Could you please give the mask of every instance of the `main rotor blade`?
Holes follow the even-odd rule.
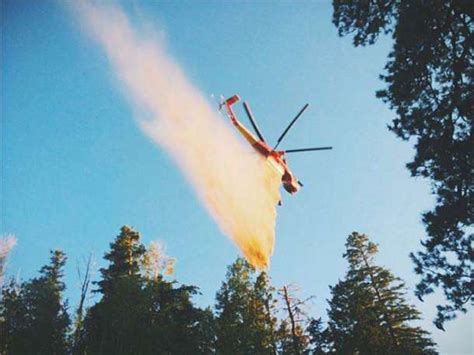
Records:
[[[299,112],[287,127],[278,139],[276,144],[274,148],[273,147],[274,151],[278,146],[289,130],[292,126],[298,119],[302,114],[309,106],[308,102]]]
[[[283,151],[286,153],[302,152],[311,151],[330,150],[334,147],[316,147],[314,148],[309,148],[293,149]]]
[[[251,111],[250,107],[247,102],[244,102],[244,107],[247,115],[257,135],[261,141],[265,142],[265,140],[259,129]]]

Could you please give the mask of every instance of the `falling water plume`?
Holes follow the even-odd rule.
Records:
[[[73,5],[85,29],[105,52],[123,90],[133,106],[137,122],[145,134],[168,153],[183,173],[210,214],[222,231],[234,241],[251,264],[259,268],[268,267],[274,244],[275,235],[276,205],[280,198],[279,193],[280,176],[276,174],[263,158],[254,153],[231,131],[230,127],[209,104],[205,97],[189,80],[181,68],[166,50],[164,44],[154,36],[137,31],[131,24],[125,13],[117,6],[91,4],[86,0]]]

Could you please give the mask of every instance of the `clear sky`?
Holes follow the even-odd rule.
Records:
[[[317,295],[310,314],[324,317],[329,290],[344,274],[347,264],[342,257],[346,236],[353,231],[365,233],[381,246],[377,262],[388,267],[411,287],[407,295],[423,313],[422,326],[431,331],[443,354],[467,354],[472,352],[472,314],[447,324],[445,334],[431,325],[439,295],[429,297],[421,304],[411,292],[418,279],[407,254],[419,248],[419,240],[425,234],[420,215],[434,204],[427,181],[410,177],[405,165],[414,155],[411,145],[398,139],[385,128],[394,116],[387,106],[375,97],[375,90],[385,87],[377,76],[382,72],[391,43],[390,38],[383,38],[374,46],[354,49],[349,38],[339,38],[331,21],[332,9],[329,2],[271,3],[130,1],[123,7],[134,23],[148,22],[164,37],[171,52],[197,87],[207,96],[237,94],[249,101],[267,140],[273,142],[305,102],[312,106],[286,137],[282,147],[291,148],[320,145],[334,145],[334,151],[290,155],[289,164],[306,186],[296,195],[291,197],[282,190],[283,206],[278,208],[276,245],[269,272],[276,287],[293,282],[301,287],[301,295]],[[9,274],[20,274],[23,279],[35,276],[39,268],[47,261],[49,248],[61,248],[70,257],[67,269],[67,294],[73,307],[79,295],[76,266],[92,251],[98,268],[103,265],[101,258],[122,225],[127,224],[140,231],[145,243],[158,239],[165,243],[169,254],[178,258],[175,277],[181,282],[200,286],[202,294],[195,299],[202,306],[211,304],[229,266],[238,254],[238,250],[220,231],[201,205],[171,159],[144,136],[134,121],[132,109],[115,84],[113,74],[104,53],[82,32],[77,20],[63,3],[51,1],[2,1],[1,141],[1,217],[0,234],[14,233],[19,241],[10,258]]]

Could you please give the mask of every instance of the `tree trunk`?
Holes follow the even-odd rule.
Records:
[[[284,286],[283,289],[283,295],[290,321],[291,327],[291,331],[293,342],[293,347],[295,354],[299,354],[300,353],[299,348],[300,348],[299,341],[298,337],[296,333],[296,323],[291,304],[291,300],[289,296],[288,290],[286,286]]]

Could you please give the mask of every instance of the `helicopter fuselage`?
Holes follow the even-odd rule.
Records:
[[[237,118],[231,106],[240,100],[239,95],[235,95],[224,101],[223,105],[225,105],[227,113],[233,124],[255,150],[258,153],[266,159],[268,163],[272,166],[281,177],[282,184],[284,188],[288,193],[293,194],[297,192],[300,188],[298,180],[290,170],[284,157],[284,151],[278,151],[271,148],[268,144],[261,140],[260,140],[244,126]]]

